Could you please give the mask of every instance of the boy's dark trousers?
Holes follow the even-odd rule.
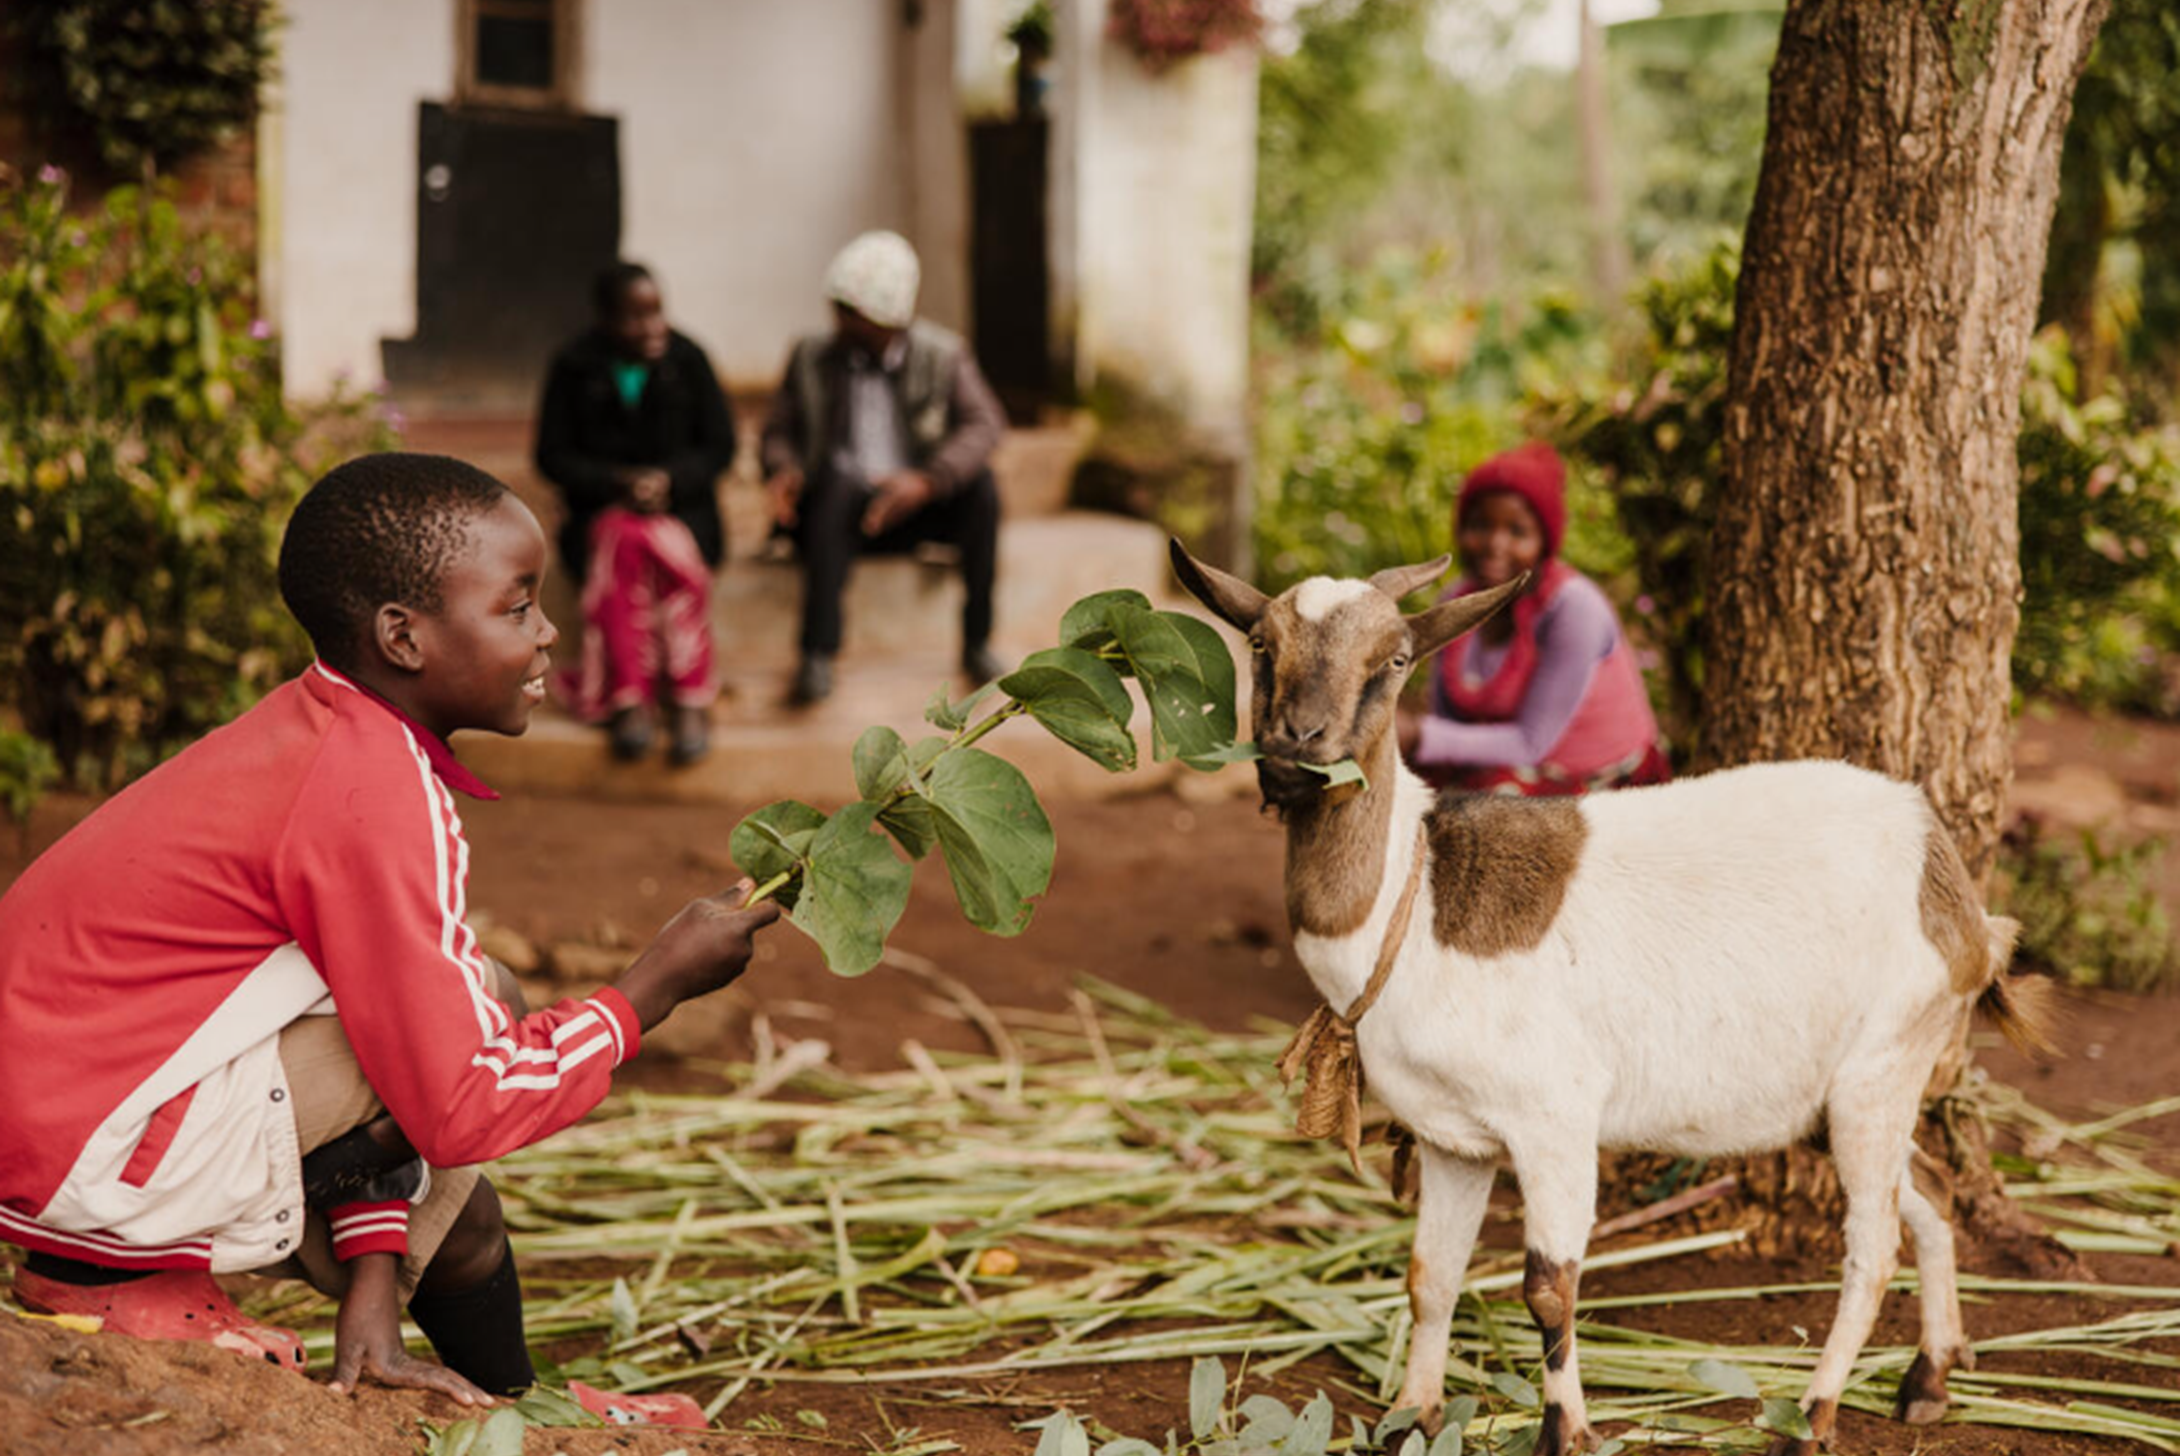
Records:
[[[925,542],[944,543],[958,549],[965,590],[961,647],[965,655],[987,645],[992,627],[992,598],[996,570],[999,503],[995,479],[987,469],[946,496],[937,497],[875,538],[862,535],[862,517],[875,492],[864,482],[827,471],[811,476],[801,497],[794,534],[805,576],[800,647],[805,657],[837,655],[843,637],[842,598],[855,558],[860,554],[902,554]]]

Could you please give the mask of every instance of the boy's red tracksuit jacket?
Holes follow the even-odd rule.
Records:
[[[612,988],[514,1020],[494,994],[495,978],[464,918],[467,850],[450,788],[489,798],[433,734],[321,663],[107,802],[31,866],[0,901],[0,1241],[113,1267],[242,1270],[273,1264],[296,1250],[305,1213],[297,1136],[278,1047],[279,1031],[303,1015],[337,1014],[372,1087],[428,1164],[449,1168],[489,1160],[574,1123],[604,1096],[613,1069],[636,1052],[641,1028],[628,1001]],[[402,1204],[332,1210],[335,1254],[406,1250]]]

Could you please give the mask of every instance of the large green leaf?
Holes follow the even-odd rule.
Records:
[[[1238,726],[1236,704],[1236,669],[1226,644],[1215,629],[1199,618],[1178,612],[1162,612],[1157,615],[1172,623],[1188,646],[1194,661],[1194,675],[1207,691],[1204,714],[1223,744],[1234,739]],[[1186,760],[1191,767],[1209,770],[1219,768],[1220,762],[1204,762],[1193,756]]]
[[[806,857],[811,841],[826,822],[826,815],[808,804],[792,800],[781,800],[764,806],[743,819],[731,833],[729,851],[736,865],[760,885],[795,869]],[[803,887],[798,877],[780,888],[773,897],[791,913]]]
[[[1136,744],[1126,725],[1134,707],[1123,682],[1108,664],[1089,652],[1070,647],[1035,652],[1014,672],[999,680],[1000,690],[1022,702],[1031,714],[1057,737],[1110,771],[1133,770],[1137,761]]]
[[[1054,858],[1054,839],[1050,824],[1025,776],[1004,760],[978,749],[960,749],[943,755],[932,764],[926,791],[936,831],[961,908],[971,923],[991,933],[1012,936],[1026,927],[1031,914],[1030,900],[1048,887]]]
[[[1062,646],[1095,651],[1115,642],[1115,633],[1109,619],[1111,608],[1117,605],[1146,610],[1150,608],[1149,599],[1138,590],[1118,589],[1095,593],[1076,602],[1063,615],[1058,639]]]
[[[1119,645],[1141,683],[1152,715],[1154,757],[1160,761],[1192,758],[1216,751],[1232,740],[1234,731],[1230,658],[1227,663],[1228,684],[1223,709],[1216,693],[1202,678],[1201,644],[1176,624],[1192,620],[1173,613],[1155,612],[1122,604],[1109,608],[1109,616]],[[1219,655],[1224,656],[1223,644],[1217,644]]]
[[[876,800],[893,791],[908,776],[907,747],[900,734],[889,727],[877,726],[866,729],[856,742],[852,751],[852,766],[859,794],[865,799]]]
[[[935,753],[927,750],[930,744],[943,751],[945,739],[924,739],[917,749],[925,755],[917,762],[898,733],[887,727],[870,727],[860,736],[853,750],[853,766],[859,793],[868,801],[890,801],[878,816],[878,821],[913,859],[922,859],[937,842],[928,807],[913,786],[908,794],[895,795]]]
[[[896,857],[890,842],[875,830],[878,805],[861,800],[838,811],[810,841],[802,893],[789,916],[818,943],[829,968],[839,975],[859,975],[874,967],[882,953],[886,938],[906,907],[913,867]]]

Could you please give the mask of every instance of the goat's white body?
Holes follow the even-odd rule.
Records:
[[[1923,934],[1918,901],[1932,816],[1916,789],[1840,763],[1767,764],[1578,801],[1588,831],[1559,913],[1536,947],[1482,959],[1441,946],[1433,935],[1429,866],[1410,931],[1380,999],[1358,1026],[1371,1092],[1427,1143],[1470,1157],[1494,1157],[1531,1136],[1705,1156],[1779,1147],[1812,1129],[1840,1076],[1929,1070],[1974,997],[1950,989],[1947,966]],[[1297,955],[1332,1005],[1349,1006],[1365,985],[1406,873],[1431,791],[1402,769],[1385,872],[1371,917],[1342,938],[1297,935]]]
[[[1900,1379],[1900,1414],[1924,1423],[1944,1414],[1946,1371],[1971,1360],[1960,1320],[1950,1227],[1909,1176],[1920,1093],[1985,994],[2009,1027],[2028,1034],[2035,1021],[1998,982],[2015,926],[1980,914],[1964,868],[1917,789],[1840,763],[1769,764],[1577,801],[1580,835],[1556,807],[1525,823],[1496,810],[1461,810],[1440,834],[1506,835],[1461,845],[1441,876],[1430,870],[1386,983],[1355,1029],[1370,1091],[1417,1134],[1420,1195],[1408,1285],[1413,1326],[1400,1396],[1429,1426],[1441,1412],[1452,1314],[1502,1157],[1521,1183],[1527,1251],[1522,1293],[1542,1337],[1545,1373],[1539,1456],[1591,1446],[1574,1331],[1579,1266],[1594,1222],[1599,1146],[1709,1155],[1782,1147],[1824,1120],[1846,1205],[1842,1298],[1802,1400],[1812,1435],[1786,1443],[1797,1456],[1815,1456],[1896,1263],[1902,1223],[1914,1237],[1924,1316],[1918,1355]],[[1298,956],[1331,1007],[1349,1010],[1369,983],[1435,797],[1394,755],[1392,705],[1408,665],[1473,629],[1523,589],[1522,577],[1403,617],[1397,600],[1443,573],[1445,561],[1384,570],[1365,583],[1314,578],[1273,599],[1174,547],[1175,567],[1192,592],[1252,639],[1261,786],[1291,816],[1287,887]],[[1379,781],[1339,800],[1320,798],[1301,769],[1348,753]],[[1351,932],[1323,936],[1302,926],[1345,924],[1365,898],[1370,910]],[[1482,886],[1475,907],[1433,903]],[[1473,955],[1454,946],[1519,948]]]

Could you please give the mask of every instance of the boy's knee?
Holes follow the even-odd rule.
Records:
[[[419,1282],[419,1293],[445,1293],[475,1287],[491,1277],[508,1255],[506,1230],[498,1194],[488,1178],[479,1176],[468,1199],[447,1232]]]

